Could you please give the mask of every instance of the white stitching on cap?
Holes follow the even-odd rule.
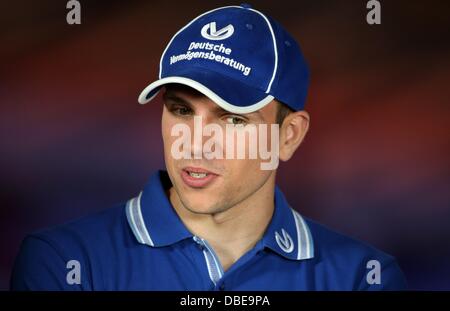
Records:
[[[267,17],[262,13],[254,9],[248,9],[255,12],[261,15],[264,19],[268,25],[270,31],[272,36],[274,49],[275,61],[275,65],[274,67],[272,76],[268,86],[266,90],[266,93],[269,93],[277,71],[278,63],[278,56],[276,39],[271,25]]]

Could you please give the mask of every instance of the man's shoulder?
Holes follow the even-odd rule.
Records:
[[[24,290],[30,289],[41,290],[57,290],[92,289],[92,280],[76,286],[69,286],[66,280],[67,269],[73,264],[78,263],[83,275],[91,277],[95,271],[93,267],[114,260],[114,254],[120,254],[121,249],[132,241],[125,215],[124,203],[115,206],[64,224],[36,231],[28,235],[22,242],[19,253],[16,258],[11,278],[11,289]]]
[[[130,232],[126,219],[125,204],[121,203],[116,205],[62,224],[35,231],[30,234],[25,238],[25,242],[46,245],[62,256],[66,255],[70,257],[75,255],[86,256],[97,253],[101,254],[103,249],[108,250],[127,243],[127,237],[130,237]]]
[[[395,290],[404,289],[407,287],[405,278],[395,258],[388,254],[366,243],[330,229],[323,225],[309,219],[305,219],[311,233],[314,245],[314,258],[311,262],[317,277],[326,277],[328,281],[325,288],[342,288],[366,290],[377,290],[382,289]]]
[[[367,243],[331,229],[324,225],[309,219],[305,218],[306,223],[307,223],[313,239],[315,256],[319,257],[321,260],[332,259],[337,259],[341,257],[348,261],[350,258],[361,259],[375,257],[384,261],[390,261],[395,259],[394,257],[386,253]]]

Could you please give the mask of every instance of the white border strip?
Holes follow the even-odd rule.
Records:
[[[219,275],[219,279],[223,277],[223,275],[222,268],[220,263],[216,257],[216,256],[214,252],[208,245],[207,240],[206,242],[203,238],[202,240],[205,246],[209,252],[215,263],[215,266]]]
[[[129,224],[135,236],[139,243],[144,244],[151,246],[155,246],[147,230],[142,214],[141,209],[141,205],[140,200],[141,202],[142,191],[138,197],[133,198],[128,201],[126,207],[126,213]]]
[[[300,224],[298,219],[294,210],[292,210],[292,211],[294,218],[296,227],[297,237],[298,249],[297,256],[297,260],[301,259],[302,252],[301,243],[302,245],[301,241],[302,237],[300,233]]]
[[[154,246],[154,244],[149,234],[144,220],[142,214],[141,207],[141,203],[142,191],[137,199],[137,201],[136,206],[140,224],[141,224],[141,233],[143,233],[147,245]]]
[[[194,80],[184,77],[175,76],[171,77],[167,77],[156,81],[147,86],[140,94],[138,100],[140,104],[145,104],[152,100],[157,94],[157,93],[153,95],[150,99],[146,99],[147,94],[159,87],[165,84],[173,83],[177,83],[186,85],[193,88],[202,93],[208,97],[218,105],[229,112],[241,114],[250,113],[258,110],[270,103],[274,98],[273,96],[269,95],[260,101],[256,103],[246,107],[242,107],[233,105],[227,102],[214,92],[202,84]]]
[[[205,250],[203,250],[203,255],[204,255],[207,266],[208,272],[210,279],[214,284],[216,287],[216,280],[214,278],[210,261],[208,257],[207,251]]]
[[[133,215],[133,211],[134,201],[136,198],[133,198],[129,200],[126,205],[126,214],[128,222],[135,236],[139,243],[144,244],[146,244],[145,243],[140,234],[137,228]]]
[[[291,208],[294,218],[296,226],[298,243],[298,253],[297,258],[298,260],[303,259],[309,259],[314,257],[313,246],[311,234],[307,225],[304,221],[303,217],[297,212]]]

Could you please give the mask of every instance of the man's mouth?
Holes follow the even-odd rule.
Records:
[[[218,175],[212,172],[202,168],[194,167],[186,167],[182,169],[181,176],[186,185],[187,185],[194,188],[201,188],[206,186],[212,182]]]
[[[190,176],[196,178],[203,178],[207,176],[209,174],[205,173],[199,173],[187,171]]]

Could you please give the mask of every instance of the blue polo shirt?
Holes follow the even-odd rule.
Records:
[[[226,271],[222,268],[217,256],[207,241],[189,232],[172,207],[165,192],[171,185],[166,171],[159,171],[152,176],[142,192],[124,204],[76,221],[29,235],[23,242],[12,273],[11,288],[15,290],[361,290],[404,289],[406,285],[404,277],[394,258],[360,242],[334,232],[301,216],[298,212],[291,208],[280,190],[275,188],[275,207],[273,216],[261,240]]]

